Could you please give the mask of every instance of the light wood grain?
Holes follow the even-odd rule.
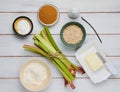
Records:
[[[0,10],[2,12],[37,12],[39,7],[44,4],[49,3],[53,4],[57,6],[61,12],[65,12],[69,10],[68,9],[75,7],[79,8],[81,12],[109,12],[120,11],[120,1],[118,0],[114,0],[114,3],[113,0],[74,0],[76,1],[70,0],[61,0],[57,1],[53,0],[21,0],[23,1],[19,0],[9,0],[11,1],[5,0],[1,0],[0,3],[1,1]]]
[[[86,19],[96,30],[99,34],[115,34],[120,35],[120,13],[115,13],[117,14],[111,13],[110,14],[108,13],[81,13],[80,15]],[[0,24],[5,25],[0,27],[0,34],[14,34],[12,27],[13,22],[15,19],[16,18],[20,16],[28,16],[33,22],[34,26],[32,34],[38,33],[39,31],[43,29],[43,27],[39,22],[37,17],[37,13],[0,13]],[[70,19],[67,14],[68,13],[60,13],[60,18],[58,22],[54,26],[50,27],[51,33],[54,34],[60,34],[60,31],[63,26],[64,25],[68,22],[72,21],[76,21],[80,23],[85,27],[87,34],[95,34],[93,30],[92,30],[90,26],[80,19],[82,18],[80,17],[76,19]]]
[[[106,81],[103,82],[103,83],[96,85],[95,85],[92,83],[91,82],[89,79],[78,79],[73,83],[76,85],[76,89],[74,90],[70,90],[72,89],[68,86],[69,87],[64,87],[63,83],[63,79],[52,79],[50,84],[47,89],[46,89],[43,91],[41,92],[55,92],[53,91],[58,92],[81,92],[79,91],[84,92],[115,92],[113,91],[118,92],[120,91],[119,83],[120,85],[120,80],[114,79],[110,79]],[[20,83],[20,81],[15,79],[7,80],[1,79],[0,82],[0,90],[3,92],[10,92],[11,89],[14,92],[30,92],[25,89],[23,87]]]
[[[19,36],[13,35],[1,35],[0,38],[1,43],[0,46],[0,56],[39,56],[39,55],[29,52],[23,49],[23,45],[26,44],[34,45],[33,42],[34,44],[32,37],[32,35],[29,36],[25,38],[20,38]],[[120,42],[120,36],[118,35],[100,35],[101,38],[103,42],[102,46],[106,54],[106,55],[111,56],[120,56],[120,45],[119,40]],[[59,47],[63,52],[65,55],[70,56],[74,56],[74,54],[76,51],[77,50],[73,50],[64,45],[61,40],[59,35],[53,35],[54,38]],[[87,43],[93,41],[91,40],[96,40],[98,43],[99,41],[96,35],[87,35],[86,39],[84,43]]]
[[[52,77],[55,78],[63,77],[61,75],[55,66],[48,60],[42,57],[0,57],[0,79],[3,78],[7,78],[9,79],[14,78],[18,78],[19,76],[19,72],[22,65],[26,62],[32,59],[37,58],[42,60],[47,63],[50,67],[52,73]],[[118,58],[113,58],[109,57],[108,59],[109,61],[107,62],[112,62],[113,64],[116,68],[120,72],[120,68],[119,65],[120,67],[119,58],[120,60],[119,56]],[[76,58],[74,57],[67,57],[70,61],[78,66],[80,66],[80,65]],[[77,77],[83,78],[87,78],[89,77],[85,74],[83,74],[83,75],[77,72],[76,78]],[[111,76],[111,78],[117,79],[115,78],[120,78],[120,74],[119,72],[119,74],[115,76]]]
[[[24,89],[19,80],[19,72],[20,68],[24,63],[33,58],[37,58],[41,59],[47,63],[48,63],[52,72],[52,79],[50,84],[47,89],[43,90],[42,92],[120,92],[120,86],[119,88],[120,82],[120,42],[119,44],[120,38],[120,0],[0,0],[0,92],[30,92],[25,89]],[[56,42],[60,48],[67,57],[72,62],[79,66],[81,66],[80,65],[74,55],[75,51],[77,50],[72,50],[69,48],[63,45],[63,43],[61,42],[59,34],[62,27],[65,23],[72,21],[76,21],[80,23],[85,27],[87,34],[86,40],[85,41],[83,45],[94,40],[99,41],[93,30],[92,30],[90,26],[83,21],[82,21],[80,17],[76,19],[70,19],[67,14],[68,10],[74,7],[78,8],[80,11],[80,15],[90,22],[99,34],[101,38],[103,43],[102,44],[103,50],[104,50],[109,62],[111,61],[116,68],[119,72],[119,74],[112,76],[107,80],[101,83],[96,85],[92,83],[86,74],[82,75],[77,73],[76,79],[74,82],[77,88],[73,91],[69,87],[65,88],[64,85],[64,81],[61,75],[57,69],[55,68],[53,64],[46,59],[36,54],[26,51],[22,48],[23,44],[29,44],[33,45],[33,43],[32,36],[40,31],[43,27],[39,22],[37,16],[37,12],[40,6],[47,3],[55,4],[58,8],[60,12],[60,18],[58,22],[54,26],[50,27],[51,32]],[[19,16],[27,16],[33,21],[34,27],[32,34],[24,38],[18,36],[13,32],[12,25],[13,21]]]

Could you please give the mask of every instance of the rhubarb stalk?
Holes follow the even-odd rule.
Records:
[[[35,34],[33,38],[34,39],[34,43],[37,47],[32,46],[28,45],[24,45],[23,48],[25,48],[25,49],[39,54],[45,57],[51,61],[53,63],[63,76],[65,81],[65,85],[69,84],[73,90],[75,87],[74,83],[73,85],[73,80],[75,79],[76,71],[77,71],[83,74],[84,72],[84,70],[80,67],[77,66],[69,61],[61,51],[55,42],[50,32],[48,26],[47,28],[45,25],[44,30],[42,30],[39,34]]]

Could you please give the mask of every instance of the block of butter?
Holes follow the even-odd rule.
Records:
[[[108,70],[104,61],[107,61],[107,59],[104,52],[103,51],[100,44],[92,43],[94,42],[90,42],[84,45],[79,49],[77,51],[75,54],[76,57],[81,65],[85,71],[86,73],[90,78],[93,83],[99,83],[107,79],[111,76],[111,72]]]
[[[99,56],[95,53],[92,52],[88,54],[84,57],[85,61],[89,67],[92,71],[96,71],[102,67],[104,66],[103,61],[98,57]]]

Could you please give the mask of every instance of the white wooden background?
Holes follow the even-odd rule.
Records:
[[[70,21],[77,21],[84,25],[85,28],[87,33],[87,37],[85,41],[85,43],[89,42],[93,40],[99,41],[96,36],[92,29],[84,22],[79,18],[74,20],[70,19],[67,14],[68,9],[75,7],[79,8],[80,10],[80,15],[84,17],[86,19],[92,24],[99,34],[103,42],[102,44],[103,48],[104,49],[109,60],[110,61],[112,61],[116,68],[120,71],[120,0],[0,0],[0,92],[29,92],[25,89],[24,89],[19,80],[19,70],[22,64],[23,64],[28,60],[35,57],[39,58],[47,62],[49,65],[52,71],[52,79],[50,84],[47,89],[46,89],[42,92],[72,92],[72,91],[70,87],[65,88],[63,84],[63,80],[61,75],[55,67],[49,61],[44,58],[39,56],[39,55],[26,51],[22,48],[23,44],[33,44],[33,42],[32,38],[33,34],[37,33],[43,28],[39,22],[37,18],[37,12],[39,8],[42,4],[49,3],[51,3],[57,6],[60,11],[60,18],[57,24],[51,27],[50,28],[51,31],[56,41],[60,48],[67,57],[74,63],[78,65],[80,65],[79,64],[74,55],[75,51],[76,50],[70,50],[69,48],[65,47],[61,41],[59,36],[60,30],[64,24]],[[120,72],[119,74],[115,76],[111,76],[108,80],[101,83],[97,85],[94,85],[90,80],[86,74],[82,75],[77,73],[77,77],[75,81],[76,88],[73,92],[120,92]],[[28,36],[25,38],[21,38],[19,37],[15,34],[14,33],[12,29],[12,24],[14,20],[14,19],[19,16],[28,16],[33,21],[34,27],[32,34]]]

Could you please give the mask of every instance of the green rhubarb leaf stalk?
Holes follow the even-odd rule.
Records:
[[[37,53],[49,59],[49,57],[42,49],[32,46],[28,45],[24,45],[23,48],[29,51],[31,51],[35,53]]]
[[[48,37],[47,36],[46,32],[47,31],[43,30],[41,32],[42,37],[51,45],[51,44]]]
[[[72,81],[75,79],[75,72],[76,74],[75,70],[77,70],[81,72],[82,71],[83,71],[81,67],[78,67],[69,61],[61,51],[55,42],[50,32],[48,27],[46,25],[44,28],[44,30],[43,30],[38,34],[34,35],[33,40],[34,38],[34,43],[37,47],[32,46],[28,45],[24,45],[23,48],[25,48],[25,49],[39,54],[45,57],[51,61],[52,61],[52,62],[57,68],[63,76],[67,82],[66,83],[68,82],[73,90],[75,87]]]
[[[68,69],[61,61],[56,58],[53,59],[56,61],[56,62],[63,70],[68,76],[71,80],[74,80],[75,79],[73,75],[72,77],[72,75]]]
[[[46,25],[44,28],[49,39],[49,40],[53,46],[57,51],[61,52],[59,48],[55,42],[50,32],[48,27]]]
[[[73,69],[73,67],[76,69],[75,65],[71,63],[65,56],[64,54],[62,54],[61,50],[59,48],[55,42],[50,32],[49,29],[47,26],[44,27],[45,30],[50,42],[50,41],[54,48],[59,52],[61,53],[61,56],[62,56],[62,61],[65,61],[63,62],[69,68],[69,70]],[[74,66],[72,67],[72,66]],[[63,60],[64,59],[64,60]]]
[[[57,53],[56,52],[56,50],[49,44],[47,42],[41,35],[37,34],[35,36],[41,43],[46,49],[48,52],[48,53],[53,54]]]
[[[54,64],[56,64],[59,65],[59,69],[63,76],[68,79],[66,79],[69,82],[73,81],[75,79],[62,62],[60,62],[60,60],[56,58],[55,58],[52,60]],[[41,49],[33,46],[30,46],[30,45],[24,45],[23,48],[25,48],[26,50],[32,51],[32,52],[38,53],[43,56],[46,57],[47,59],[51,60],[51,59],[48,54],[46,54],[43,50],[40,49]],[[58,66],[57,67],[58,68]],[[54,60],[54,61],[53,60]],[[64,72],[63,71],[64,71]]]

